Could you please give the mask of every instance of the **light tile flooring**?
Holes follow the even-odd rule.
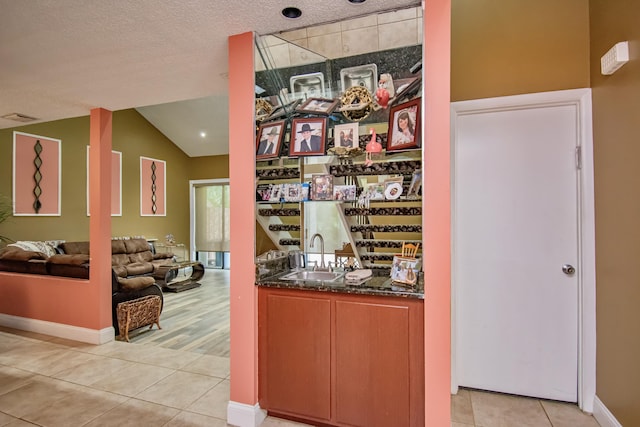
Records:
[[[137,330],[130,343],[119,341],[97,346],[0,327],[0,427],[39,426],[47,427],[104,426],[226,426],[226,409],[229,397],[228,320],[228,272],[207,271],[203,286],[196,291],[165,295],[165,309],[161,318],[162,330]],[[599,427],[593,417],[582,413],[575,405],[472,390],[461,389],[451,400],[452,427]],[[299,427],[304,425],[268,416],[262,427]]]
[[[452,427],[595,427],[600,426],[592,416],[584,413],[574,404],[543,400],[461,388],[451,399],[451,411]]]
[[[229,358],[178,350],[167,349],[117,341],[98,346],[0,327],[0,427],[40,426],[44,427],[107,426],[146,426],[189,427],[202,426],[215,427],[226,426],[226,410],[229,397]],[[292,427],[300,424],[269,417],[261,426],[267,427]]]

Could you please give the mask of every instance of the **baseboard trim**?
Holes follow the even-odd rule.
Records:
[[[262,410],[259,406],[259,404],[252,405],[244,404],[232,401],[229,401],[227,411],[227,423],[233,426],[242,427],[258,427],[263,422],[267,415],[266,411]]]
[[[622,427],[622,426],[608,409],[596,395],[594,401],[594,406],[593,415],[596,420],[600,425],[602,427]]]
[[[0,313],[0,325],[11,328],[53,336],[66,339],[98,345],[115,340],[115,333],[113,327],[108,327],[100,330],[96,330],[80,327],[46,321],[9,315]]]

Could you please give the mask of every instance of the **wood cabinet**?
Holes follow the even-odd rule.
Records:
[[[330,420],[330,355],[328,350],[331,346],[330,337],[330,300],[326,298],[309,298],[301,295],[261,292],[259,313],[261,313],[259,327],[260,345],[259,349],[260,373],[260,389],[264,399],[261,405],[274,411],[326,421]]]
[[[276,415],[338,426],[424,426],[424,372],[423,301],[416,299],[355,295],[322,292],[286,290],[261,287],[259,293],[259,385],[261,407]]]

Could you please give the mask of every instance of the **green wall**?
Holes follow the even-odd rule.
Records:
[[[143,235],[148,238],[164,239],[165,235],[172,233],[178,242],[189,244],[189,179],[208,179],[228,177],[228,156],[217,156],[190,158],[133,109],[113,112],[113,150],[122,152],[122,217],[112,217],[112,236]],[[0,234],[16,240],[89,240],[89,218],[86,214],[86,148],[89,143],[89,116],[0,130],[0,193],[10,197],[12,193],[12,151],[14,130],[62,140],[62,166],[61,217],[13,217],[0,225]],[[167,205],[166,209],[167,215],[162,217],[140,217],[140,156],[153,158],[166,161]]]

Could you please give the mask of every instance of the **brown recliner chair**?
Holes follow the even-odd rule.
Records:
[[[152,277],[146,276],[135,277],[127,279],[118,276],[112,268],[112,322],[116,336],[120,334],[117,316],[117,305],[122,302],[130,301],[139,298],[150,295],[156,295],[160,297],[161,301],[161,312],[163,307],[163,293],[159,285],[156,284]]]

